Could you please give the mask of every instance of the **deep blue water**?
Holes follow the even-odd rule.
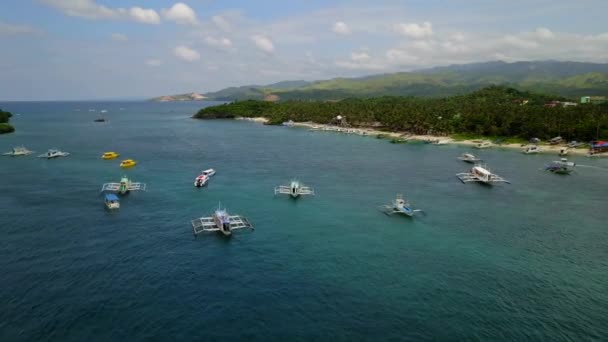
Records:
[[[0,341],[103,341],[244,339],[249,340],[527,340],[568,341],[605,340],[608,330],[608,221],[607,201],[608,159],[571,158],[584,166],[568,177],[542,172],[542,166],[557,156],[526,156],[516,151],[486,150],[479,152],[493,170],[513,183],[491,187],[461,183],[454,176],[468,167],[455,158],[467,149],[458,146],[394,145],[382,140],[233,121],[200,121],[189,119],[201,103],[87,102],[40,102],[36,103],[0,103],[0,107],[18,114],[11,120],[18,132],[0,137],[0,153],[22,144],[40,154],[53,146],[72,153],[68,158],[53,160],[0,157]],[[256,227],[254,232],[240,231],[228,240],[214,234],[193,238],[189,220],[210,213],[220,200],[232,213],[246,215]],[[148,191],[124,196],[119,212],[106,212],[99,190],[103,182],[117,181],[124,172],[117,165],[121,159],[136,158],[138,166],[125,172],[134,180],[147,183]],[[376,210],[379,205],[390,202],[396,193],[403,193],[427,213],[414,218],[389,217]],[[295,177],[315,188],[317,196],[296,201],[273,196],[273,188]],[[195,189],[191,183],[200,170],[211,167],[218,171],[206,189]],[[107,109],[108,124],[92,123],[97,114],[87,109]],[[100,153],[113,150],[122,154],[118,160],[102,161]]]

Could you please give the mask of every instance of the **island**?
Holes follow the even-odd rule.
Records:
[[[406,97],[392,96],[365,98],[351,98],[338,101],[296,101],[274,102],[255,100],[236,101],[231,103],[203,108],[192,117],[199,119],[261,118],[266,118],[268,124],[281,124],[285,122],[309,122],[317,124],[332,124],[358,128],[374,128],[383,131],[404,134],[426,135],[438,137],[451,137],[456,140],[477,139],[507,140],[513,142],[526,142],[531,138],[546,140],[559,136],[565,139],[589,142],[603,136],[608,136],[608,104],[574,104],[563,97],[533,93],[504,86],[490,86],[468,94],[441,98]]]
[[[194,92],[193,93],[173,95],[163,96],[153,98],[149,101],[158,102],[166,102],[187,101],[200,101],[207,100],[207,97],[198,93]]]
[[[12,113],[0,109],[0,134],[2,134],[11,133],[15,131],[14,127],[12,126],[8,123],[11,117],[12,117]]]

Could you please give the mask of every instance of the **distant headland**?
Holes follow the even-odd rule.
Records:
[[[585,96],[608,96],[608,64],[561,61],[525,61],[508,63],[501,61],[446,66],[407,72],[398,72],[351,78],[338,78],[314,81],[293,80],[264,85],[249,85],[226,88],[218,91],[156,97],[152,101],[180,101],[203,100],[225,101],[262,100],[275,102],[292,100],[313,101],[337,101],[349,98],[365,98],[389,96],[443,97],[462,95],[493,85],[501,85],[515,88],[524,91],[531,91],[570,98],[579,98]]]
[[[12,113],[0,109],[0,134],[2,134],[11,133],[15,131],[14,127],[12,126],[8,123],[11,117],[12,117]]]

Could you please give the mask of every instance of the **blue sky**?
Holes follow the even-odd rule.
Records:
[[[545,59],[608,62],[608,28],[605,24],[608,0],[553,1],[541,0],[466,0],[357,1],[187,0],[182,2],[157,0],[6,0],[0,3],[0,100],[43,100],[147,97],[195,91],[206,92],[230,86],[270,83],[283,80],[305,79],[310,80],[412,70],[440,65],[496,60],[512,61]]]

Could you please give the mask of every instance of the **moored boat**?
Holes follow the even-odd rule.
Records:
[[[545,170],[555,173],[560,174],[569,174],[573,172],[576,164],[573,162],[568,161],[566,158],[562,158],[558,161],[554,161],[546,165],[545,166]]]
[[[481,161],[481,159],[476,157],[475,155],[468,153],[463,153],[458,159],[468,163],[475,163]]]
[[[539,146],[535,145],[530,145],[528,146],[527,146],[521,151],[525,154],[537,154],[541,152],[541,150]]]
[[[475,144],[475,148],[482,149],[488,148],[492,146],[492,144],[491,143],[486,141],[487,142],[481,142],[476,145]]]
[[[4,154],[2,155],[9,156],[24,156],[32,154],[33,152],[22,146],[18,147],[14,147],[11,152],[2,153]]]
[[[69,155],[71,153],[65,152],[63,152],[57,149],[50,149],[45,153],[40,155],[37,157],[42,158],[51,159],[59,157],[65,157]]]
[[[127,168],[134,167],[137,163],[137,162],[131,159],[125,159],[127,160],[123,160],[120,164],[120,167],[123,168]]]
[[[115,194],[109,193],[104,196],[104,201],[107,209],[112,210],[121,208],[120,207],[120,203],[118,198]]]
[[[205,186],[208,183],[209,177],[203,173],[195,178],[194,185],[196,187],[201,187]]]
[[[214,169],[210,168],[211,169],[204,170],[200,173],[203,175],[208,176],[206,177],[210,177],[214,175],[215,175],[216,171]]]
[[[105,152],[102,156],[101,158],[105,160],[109,160],[117,158],[120,156],[118,153],[114,152]]]

